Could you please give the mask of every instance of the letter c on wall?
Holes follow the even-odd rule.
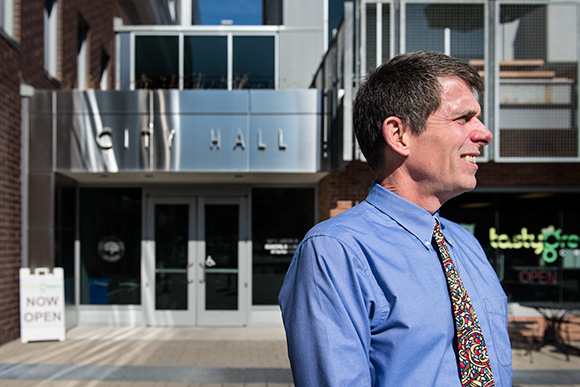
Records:
[[[105,129],[98,133],[96,139],[97,145],[102,149],[111,149],[113,145],[112,142],[112,132],[109,128],[105,128]]]

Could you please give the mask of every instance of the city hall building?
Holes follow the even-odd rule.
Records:
[[[81,79],[72,88],[21,86],[22,176],[22,267],[64,267],[67,326],[86,324],[171,326],[281,324],[277,295],[296,246],[311,226],[363,201],[374,178],[357,146],[352,129],[352,103],[358,87],[370,71],[398,53],[433,49],[459,58],[478,68],[487,86],[480,98],[484,122],[495,137],[479,159],[478,188],[445,204],[440,213],[469,229],[482,244],[510,300],[510,318],[538,317],[536,310],[519,305],[527,301],[580,302],[580,145],[578,135],[578,67],[580,51],[580,1],[383,1],[263,1],[263,24],[258,26],[240,26],[227,22],[214,26],[200,25],[197,1],[182,1],[166,10],[168,21],[154,25],[133,24],[142,2],[122,1],[130,17],[114,18],[114,49],[106,57],[115,59],[106,72],[109,86],[86,87],[90,82]],[[95,59],[77,55],[77,80],[86,62]]]

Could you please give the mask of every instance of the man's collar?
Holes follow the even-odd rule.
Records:
[[[392,219],[402,227],[413,235],[428,249],[430,249],[433,232],[435,225],[435,218],[440,219],[438,210],[433,216],[424,209],[396,194],[388,190],[374,181],[371,190],[367,198],[367,202]],[[441,225],[442,230],[446,229],[443,221],[439,220]]]

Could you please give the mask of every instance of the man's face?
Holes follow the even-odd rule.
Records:
[[[420,195],[435,196],[443,203],[451,198],[475,188],[476,184],[475,175],[477,171],[476,157],[480,154],[480,148],[490,143],[492,139],[492,134],[482,123],[478,117],[481,111],[479,104],[475,98],[471,89],[465,82],[458,78],[453,77],[439,78],[441,86],[441,107],[428,118],[424,132],[419,135],[410,135],[408,163],[410,177],[416,182]]]

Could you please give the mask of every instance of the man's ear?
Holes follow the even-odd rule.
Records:
[[[394,116],[390,116],[383,122],[382,131],[383,138],[390,148],[397,153],[403,156],[407,156],[409,151],[408,146],[408,137],[411,133],[410,130],[400,118]]]

